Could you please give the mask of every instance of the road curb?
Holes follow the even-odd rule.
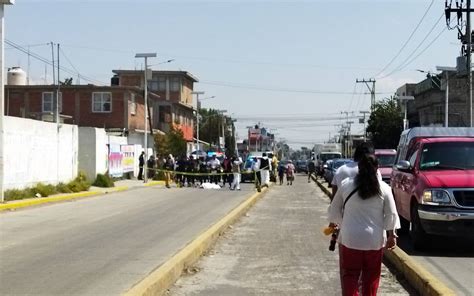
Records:
[[[453,296],[457,294],[445,285],[437,278],[414,260],[406,253],[401,249],[397,247],[396,249],[390,251],[385,249],[384,258],[399,271],[415,290],[422,296]],[[311,177],[326,195],[331,196],[331,192],[318,180],[314,177]]]
[[[117,187],[112,187],[101,190],[87,191],[75,193],[59,195],[48,197],[34,198],[9,202],[0,204],[0,212],[3,211],[12,210],[29,207],[45,204],[55,203],[59,202],[95,196],[101,196],[110,193],[126,191],[132,188],[131,186],[119,186]],[[151,181],[153,182],[146,183],[142,185],[147,187],[159,185],[165,185],[164,181]],[[142,186],[137,186],[138,188]]]
[[[174,255],[167,261],[130,289],[123,295],[133,296],[163,295],[176,281],[187,267],[190,267],[201,258],[202,254],[210,247],[227,228],[247,212],[263,195],[269,189],[265,188],[260,192],[255,193],[244,201],[236,208],[229,212],[227,215],[201,234],[181,250]]]
[[[94,196],[102,195],[106,193],[98,191],[84,191],[86,192],[81,192],[64,195],[55,196],[42,198],[22,200],[8,203],[0,204],[0,211],[11,210],[22,208],[39,205],[43,204],[69,200],[87,197]]]

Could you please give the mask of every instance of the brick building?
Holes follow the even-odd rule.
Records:
[[[151,78],[148,83],[149,90],[160,97],[160,100],[152,100],[152,118],[153,126],[161,131],[168,132],[172,126],[183,131],[184,137],[188,142],[192,142],[194,135],[194,113],[195,108],[192,94],[194,83],[198,82],[198,79],[188,72],[182,71],[152,71]],[[123,87],[132,86],[138,87],[143,86],[144,72],[136,70],[113,70],[115,75],[112,79],[111,84]]]
[[[106,86],[84,85],[71,85],[67,86],[61,86],[59,98],[59,110],[61,122],[83,126],[96,127],[108,129],[118,129],[131,132],[144,130],[144,102],[141,89],[133,86]],[[53,95],[58,87],[51,85],[5,85],[5,115],[48,121],[54,121],[55,107]],[[157,95],[151,94],[149,100],[153,101],[160,99]]]

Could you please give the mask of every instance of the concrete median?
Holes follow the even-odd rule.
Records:
[[[445,285],[442,282],[414,260],[400,248],[397,248],[391,251],[387,249],[384,253],[384,259],[388,261],[392,266],[398,270],[415,290],[422,296],[453,296],[457,294]],[[331,193],[328,187],[321,183],[317,178],[313,177],[313,179],[322,191],[329,197]]]
[[[265,188],[260,192],[255,193],[243,202],[236,208],[229,213],[215,224],[201,234],[171,258],[151,273],[144,279],[136,284],[128,291],[124,294],[129,296],[162,295],[172,286],[181,275],[185,269],[193,266],[226,229],[247,212],[263,195],[269,189]]]

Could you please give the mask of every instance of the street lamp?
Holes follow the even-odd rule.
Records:
[[[174,61],[176,60],[174,59],[170,59],[156,64],[149,65],[149,67],[151,67],[164,64],[173,62]]]
[[[191,94],[195,94],[196,96],[196,114],[197,112],[196,119],[196,126],[197,124],[196,133],[196,151],[199,151],[200,149],[199,136],[199,95],[202,95],[206,92],[202,91],[192,91]]]
[[[137,53],[134,58],[144,58],[145,62],[144,75],[144,107],[145,111],[144,122],[144,143],[145,159],[145,163],[147,162],[148,158],[148,145],[147,140],[148,134],[147,136],[148,131],[147,131],[148,109],[148,74],[147,76],[148,68],[148,63],[147,65],[148,58],[155,57],[158,55],[155,53]],[[147,180],[147,170],[145,164],[143,169],[144,173],[144,181],[146,184]]]
[[[15,0],[0,0],[0,68],[0,101],[1,99],[0,108],[0,202],[4,202],[4,165],[4,143],[5,145],[4,136],[4,81],[4,68],[5,70],[4,61],[4,5],[11,5],[15,4]]]
[[[448,67],[442,66],[438,66],[435,68],[439,71],[445,71],[446,75],[446,81],[445,100],[445,127],[448,127],[449,125],[449,114],[448,109],[449,111],[449,104],[448,106],[449,100],[449,72],[455,72],[458,70],[454,67]]]

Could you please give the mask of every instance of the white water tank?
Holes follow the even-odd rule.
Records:
[[[26,85],[27,80],[27,76],[25,71],[24,71],[19,67],[13,67],[8,70],[7,77],[7,85]]]

